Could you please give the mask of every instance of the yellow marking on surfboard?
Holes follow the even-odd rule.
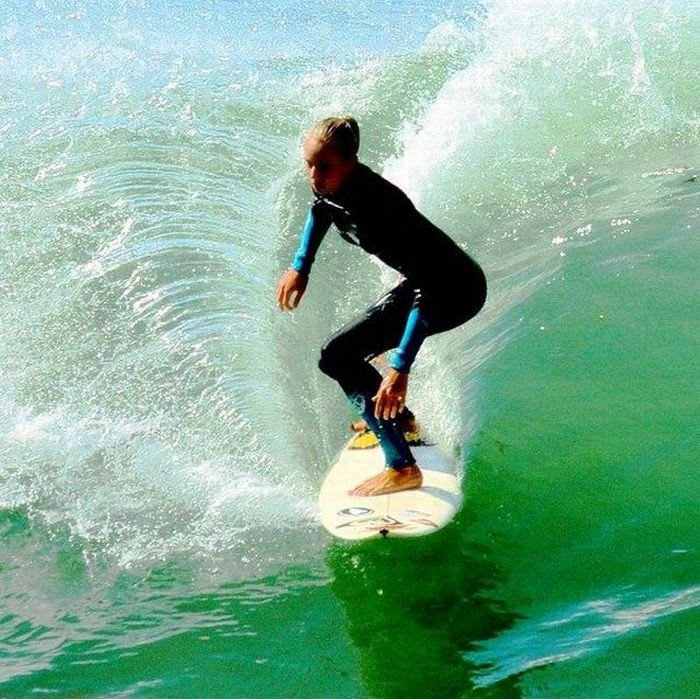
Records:
[[[349,448],[354,449],[366,449],[376,447],[378,444],[378,440],[375,434],[369,430],[365,430],[354,437],[350,443]],[[407,431],[403,433],[409,445],[415,445],[421,443],[420,429],[413,431]]]
[[[414,431],[408,431],[404,432],[404,436],[406,439],[409,445],[417,443],[422,441],[421,436],[419,430]]]
[[[376,435],[371,431],[367,430],[357,434],[352,440],[349,446],[352,449],[365,449],[375,447],[379,444]]]

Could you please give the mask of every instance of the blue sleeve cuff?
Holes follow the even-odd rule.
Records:
[[[395,370],[406,373],[409,372],[411,367],[422,344],[426,337],[426,328],[421,308],[415,305],[411,310],[408,317],[406,327],[398,348],[394,352],[390,365]]]

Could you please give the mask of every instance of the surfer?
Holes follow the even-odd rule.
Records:
[[[361,426],[373,430],[384,452],[387,468],[356,486],[350,494],[364,496],[377,495],[420,487],[423,479],[403,432],[414,416],[406,408],[409,372],[424,338],[460,325],[478,313],[486,299],[486,281],[480,266],[445,233],[418,212],[404,192],[357,160],[361,134],[356,120],[351,117],[332,117],[318,122],[305,135],[302,148],[307,173],[315,199],[311,205],[292,266],[282,275],[277,288],[277,305],[284,310],[295,310],[303,297],[318,247],[332,223],[347,241],[358,246],[401,273],[403,279],[362,314],[333,335],[321,351],[320,369],[338,382],[363,419]],[[376,356],[395,348],[388,371],[384,378],[370,363]]]

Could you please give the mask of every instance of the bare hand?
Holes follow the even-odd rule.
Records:
[[[277,291],[277,305],[282,310],[293,310],[298,306],[305,291],[308,281],[308,276],[289,268],[282,276],[278,284]]]
[[[373,398],[375,405],[374,413],[376,418],[390,419],[394,419],[398,413],[402,412],[405,407],[408,385],[408,374],[391,368],[389,372],[383,380],[376,395]]]

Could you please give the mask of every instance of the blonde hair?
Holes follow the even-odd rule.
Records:
[[[331,145],[347,160],[356,156],[358,152],[360,143],[360,133],[357,121],[351,116],[328,117],[313,125],[306,134],[306,138],[311,137],[317,138],[323,143]]]

